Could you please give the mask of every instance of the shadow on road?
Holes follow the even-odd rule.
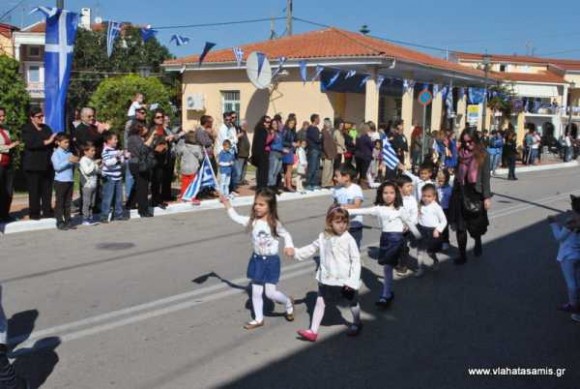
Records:
[[[580,327],[569,319],[569,315],[557,311],[556,306],[566,299],[565,287],[554,258],[557,248],[546,223],[538,223],[484,245],[484,257],[471,258],[465,266],[455,266],[449,261],[443,262],[438,272],[429,272],[422,279],[408,278],[395,282],[397,299],[388,311],[376,311],[373,301],[381,286],[379,277],[369,270],[363,270],[362,279],[372,292],[361,296],[362,309],[374,318],[365,322],[365,327],[359,338],[349,338],[342,332],[332,336],[327,327],[322,327],[317,343],[304,345],[301,351],[271,363],[221,387],[234,388],[271,387],[282,388],[423,388],[554,388],[577,387],[580,377],[580,363],[577,350],[580,339]],[[497,368],[566,368],[563,378],[536,376],[471,377],[467,368]],[[309,313],[316,294],[310,291],[304,300],[309,302]],[[309,324],[306,318],[301,317],[303,328]],[[293,330],[288,327],[288,338],[293,337]]]
[[[59,357],[55,350],[62,343],[58,337],[49,337],[38,340],[30,348],[21,348],[17,349],[17,347],[28,339],[34,330],[35,324],[40,312],[36,310],[30,310],[14,314],[8,321],[9,337],[9,342],[12,350],[10,358],[14,358],[14,366],[19,375],[20,375],[28,380],[31,388],[40,388],[52,373],[59,361]]]

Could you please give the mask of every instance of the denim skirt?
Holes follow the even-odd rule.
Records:
[[[250,259],[247,270],[247,277],[255,284],[277,284],[279,281],[281,269],[281,263],[279,255],[263,256],[254,253]]]
[[[378,259],[378,263],[382,265],[388,265],[395,266],[398,264],[399,260],[404,253],[405,241],[404,234],[401,232],[382,232],[380,239],[379,255]]]

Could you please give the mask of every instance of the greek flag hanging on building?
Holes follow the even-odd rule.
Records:
[[[182,201],[190,201],[195,198],[202,189],[208,187],[217,188],[217,181],[214,174],[211,163],[206,152],[204,159],[198,173],[193,181],[186,190],[182,197]]]
[[[237,66],[240,67],[242,66],[244,51],[239,47],[235,47],[232,49],[236,60]]]
[[[79,17],[77,13],[50,7],[38,7],[32,12],[42,12],[46,18],[45,51],[45,122],[55,132],[62,132],[66,131],[65,120],[65,105],[73,59],[73,53]]]
[[[114,45],[116,39],[120,33],[121,29],[121,23],[112,21],[108,23],[107,34],[107,57],[111,57]]]
[[[395,151],[387,138],[383,139],[382,157],[384,162],[390,170],[394,170],[397,168],[400,162]]]

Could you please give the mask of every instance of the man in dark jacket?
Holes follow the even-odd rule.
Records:
[[[404,124],[403,120],[398,119],[394,124],[394,128],[391,133],[392,133],[392,139],[390,139],[391,144],[393,148],[397,154],[401,163],[405,165],[405,153],[409,151],[408,143],[406,138],[404,134]]]
[[[237,175],[239,179],[238,185],[245,185],[249,183],[245,180],[247,164],[250,156],[251,145],[247,133],[248,122],[244,120],[241,125],[238,129],[238,152],[237,159],[236,163]]]
[[[318,127],[320,123],[320,116],[317,114],[312,114],[310,119],[311,123],[306,132],[308,171],[307,169],[306,188],[308,190],[315,190],[321,188],[317,179],[317,175],[320,168],[320,160],[322,152],[322,143],[320,131]]]

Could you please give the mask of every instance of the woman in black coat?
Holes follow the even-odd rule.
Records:
[[[155,132],[148,133],[147,127],[140,123],[135,123],[129,131],[127,149],[130,154],[129,168],[135,180],[135,184],[132,189],[127,201],[127,208],[131,209],[136,201],[138,208],[138,212],[141,217],[152,217],[153,215],[149,210],[148,193],[149,195],[149,185],[155,161],[154,152],[151,147],[155,136]]]
[[[359,136],[356,141],[355,148],[355,155],[356,167],[358,172],[359,178],[359,184],[361,184],[363,180],[367,180],[367,173],[369,169],[370,165],[372,161],[372,155],[374,147],[373,143],[369,135],[370,128],[367,124],[363,124],[359,129]],[[371,184],[371,181],[366,184]]]
[[[481,237],[486,233],[489,222],[487,212],[491,206],[491,198],[489,156],[478,135],[475,127],[469,127],[463,131],[460,137],[459,156],[459,162],[456,172],[455,181],[450,206],[450,218],[449,222],[456,230],[459,252],[459,257],[455,260],[455,264],[463,264],[467,261],[466,249],[468,232],[475,242],[474,253],[476,257],[482,256],[482,244]]]
[[[252,146],[252,155],[251,160],[253,165],[257,168],[256,175],[256,189],[266,188],[268,184],[269,153],[266,149],[266,143],[271,123],[271,118],[268,116],[263,116],[254,129],[254,134]]]
[[[54,146],[54,142],[56,135],[48,126],[43,123],[44,117],[43,111],[37,107],[33,107],[29,113],[29,122],[23,127],[21,132],[22,140],[25,145],[22,164],[27,180],[29,195],[29,217],[33,220],[40,220],[42,211],[42,217],[47,218],[54,217],[51,206],[52,196],[52,187],[54,179],[54,173],[51,161],[51,157]]]

